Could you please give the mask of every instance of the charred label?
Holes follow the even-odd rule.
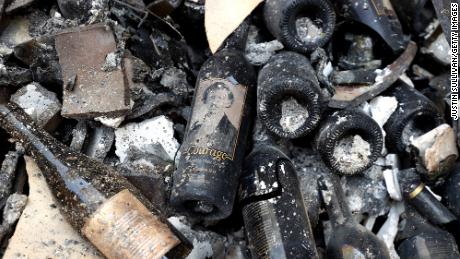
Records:
[[[391,4],[390,0],[380,0],[382,1],[375,0],[371,0],[372,3],[374,8],[376,11],[378,16],[382,16],[386,15],[391,16],[395,16],[395,13]]]
[[[188,130],[188,144],[184,152],[189,155],[204,155],[220,161],[227,160],[233,160],[241,124],[247,91],[247,87],[241,85],[230,79],[224,79],[215,78],[205,80],[200,83],[196,93],[194,107]]]
[[[366,257],[362,252],[358,250],[353,247],[348,245],[344,245],[342,248],[342,258],[347,259],[365,259]]]
[[[83,234],[109,259],[142,258],[160,258],[174,247],[180,243],[179,239],[174,235],[165,223],[161,222],[159,218],[151,213],[138,199],[127,190],[123,190],[105,202],[88,220],[82,230]]]

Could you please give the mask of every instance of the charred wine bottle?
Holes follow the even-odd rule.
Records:
[[[180,211],[199,218],[216,220],[225,218],[231,214],[237,189],[246,146],[246,140],[250,129],[251,117],[253,110],[256,77],[252,67],[246,60],[242,51],[247,34],[247,24],[243,23],[229,39],[223,49],[219,51],[203,65],[198,76],[191,117],[188,122],[185,139],[181,147],[181,155],[179,159],[177,169],[173,175],[173,184],[171,198],[171,202]]]
[[[327,0],[267,0],[264,7],[264,17],[266,25],[270,32],[288,48],[300,52],[305,53],[314,51],[315,49],[324,45],[330,40],[334,31],[336,17],[333,5]]]
[[[411,139],[415,138],[424,134],[445,122],[444,121],[443,117],[438,111],[435,105],[427,98],[415,89],[404,83],[401,82],[388,91],[385,95],[391,95],[397,98],[398,104],[396,111],[394,111],[384,126],[386,134],[386,141],[389,151],[397,153],[408,152],[407,148],[410,143]]]
[[[133,186],[114,169],[82,154],[73,151],[55,139],[42,129],[38,128],[21,108],[12,103],[5,105],[0,103],[0,126],[25,146],[28,153],[35,159],[61,206],[62,211],[74,228],[78,230],[102,252],[107,258],[160,258],[164,255],[173,258],[184,258],[190,251],[190,245],[175,228],[170,225],[152,205],[148,200],[141,195],[137,189]]]
[[[318,258],[314,238],[307,213],[299,187],[299,183],[292,162],[268,135],[261,141],[256,141],[254,148],[247,158],[245,164],[245,172],[241,182],[241,188],[239,193],[246,233],[253,258]]]
[[[343,199],[344,195],[343,191],[338,179],[328,179],[321,177],[318,182],[324,205],[326,206],[328,216],[332,226],[332,232],[327,245],[327,258],[337,259],[362,258],[386,258],[390,258],[389,252],[384,242],[360,224],[356,223],[348,207]]]
[[[407,204],[405,212],[401,215],[402,219],[400,226],[401,226],[398,236],[401,239],[396,242],[399,243],[397,251],[401,258],[428,259],[447,259],[460,258],[458,247],[453,236],[449,233],[431,224],[423,217],[411,206]]]
[[[403,50],[407,46],[408,38],[403,33],[401,24],[389,0],[364,0],[360,1],[346,0],[338,0],[337,4],[341,9],[341,13],[347,18],[355,20],[368,26],[378,33],[386,43],[390,46],[393,51],[398,52]]]
[[[429,232],[424,232],[420,234],[405,240],[399,245],[398,249],[398,253],[401,258],[440,259],[447,259],[460,258],[460,254],[458,250],[458,247],[455,241],[450,234],[443,231],[431,231]]]
[[[456,216],[438,200],[436,198],[430,191],[426,189],[425,184],[421,182],[420,177],[415,168],[410,168],[400,172],[400,183],[404,196],[408,203],[415,207],[419,213],[428,219],[432,223],[439,226],[453,234],[458,243],[460,240],[460,223]]]
[[[348,109],[334,112],[326,121],[322,122],[316,139],[316,148],[325,164],[336,173],[346,175],[351,175],[359,173],[370,167],[377,159],[381,155],[383,144],[383,138],[381,129],[377,123],[370,117],[358,109],[354,110]]]
[[[322,100],[319,83],[316,77],[314,70],[309,61],[305,56],[294,52],[282,52],[272,57],[270,61],[263,67],[258,76],[257,100],[258,116],[268,130],[280,137],[287,138],[295,138],[304,136],[313,130],[318,124],[321,116]]]
[[[447,180],[443,185],[442,187],[443,193],[442,198],[443,196],[443,200],[448,208],[458,217],[460,217],[460,193],[459,189],[460,183],[460,163],[457,163],[454,169],[451,173]]]

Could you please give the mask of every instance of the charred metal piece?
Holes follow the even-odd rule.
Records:
[[[377,75],[373,84],[369,86],[345,86],[339,85],[335,86],[335,94],[329,103],[329,107],[334,108],[342,108],[356,106],[375,97],[391,86],[409,67],[417,52],[417,47],[416,43],[411,41],[407,46],[404,52],[391,64],[386,67],[382,70],[373,72]]]
[[[352,110],[348,109],[335,112],[322,122],[317,135],[315,145],[323,161],[330,169],[339,174],[344,175],[351,175],[360,173],[371,166],[381,154],[383,145],[383,138],[380,126],[370,117],[360,110]],[[355,147],[364,148],[363,150],[357,150],[355,155],[351,155]]]
[[[334,31],[336,17],[333,5],[327,0],[269,0],[265,2],[264,13],[265,22],[270,32],[288,48],[299,52],[306,53],[314,51],[315,49],[324,45],[330,40]]]
[[[289,158],[272,143],[260,142],[253,150],[246,160],[245,172],[241,182],[240,198],[247,237],[253,258],[318,258],[315,242],[306,209],[304,205],[294,167]]]
[[[435,128],[444,122],[443,116],[439,112],[434,104],[427,98],[415,89],[401,82],[388,91],[388,95],[395,96],[398,102],[398,107],[395,112],[391,115],[384,127],[387,134],[386,137],[386,142],[390,152],[408,152],[407,148],[410,143],[411,138],[415,138]]]
[[[259,73],[258,82],[258,103],[257,108],[259,118],[269,131],[283,138],[297,138],[306,135],[314,129],[320,121],[323,103],[319,83],[316,77],[315,72],[308,59],[302,55],[294,52],[283,52],[272,57],[270,61],[265,65]]]
[[[341,9],[341,14],[347,18],[355,20],[366,25],[376,31],[395,53],[401,51],[407,46],[408,39],[403,33],[401,24],[389,0],[337,0],[338,7]]]

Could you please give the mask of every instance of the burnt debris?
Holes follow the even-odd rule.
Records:
[[[451,55],[450,1],[444,0],[335,0],[259,0],[231,1],[227,11],[233,18],[246,4],[254,6],[219,47],[215,46],[208,24],[230,24],[222,17],[215,21],[206,20],[212,7],[208,2],[230,0],[0,0],[0,255],[9,255],[19,247],[15,229],[27,236],[27,222],[44,222],[42,218],[30,221],[30,210],[42,206],[40,215],[58,215],[67,224],[61,228],[74,231],[66,245],[50,244],[54,229],[35,238],[45,254],[59,245],[59,254],[50,254],[45,257],[67,256],[86,246],[94,258],[239,258],[459,258],[460,176],[460,123],[449,116],[459,105],[451,100],[450,69]],[[54,194],[52,205],[32,204],[39,192],[30,188],[37,179],[46,180],[44,193]],[[70,239],[80,235],[78,246]],[[53,228],[60,228],[61,222],[53,222]]]

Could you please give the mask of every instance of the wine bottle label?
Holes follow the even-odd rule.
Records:
[[[371,0],[373,7],[376,11],[378,16],[382,16],[386,15],[391,16],[395,16],[395,13],[391,4],[390,0]]]
[[[184,147],[184,153],[191,155],[202,155],[209,156],[219,161],[226,160],[233,160],[238,139],[243,113],[247,91],[247,87],[237,83],[233,78],[224,79],[218,78],[212,78],[200,82],[196,93],[194,106],[192,115],[188,128],[187,143]]]
[[[142,258],[160,258],[164,255],[171,249],[180,243],[180,240],[174,235],[166,224],[160,221],[158,217],[154,215],[132,194],[127,190],[123,190],[105,202],[86,222],[82,230],[83,234],[109,259]]]
[[[345,244],[342,248],[342,258],[347,259],[366,259],[366,257],[363,253],[352,246],[346,245]]]

